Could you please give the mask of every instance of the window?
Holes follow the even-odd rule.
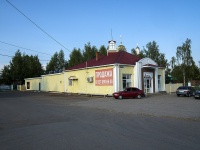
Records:
[[[127,88],[127,90],[125,91],[130,92],[131,90],[131,88]]]
[[[124,89],[127,87],[131,87],[131,74],[123,74],[122,78],[123,88]]]
[[[138,91],[138,89],[134,88],[132,88],[133,93],[134,92]]]
[[[27,82],[27,89],[30,89],[30,82]]]
[[[161,75],[158,75],[158,89],[161,89]]]
[[[71,86],[72,86],[72,79],[68,79],[68,85]]]

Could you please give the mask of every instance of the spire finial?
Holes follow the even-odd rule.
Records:
[[[122,35],[120,35],[120,45],[122,45]]]
[[[112,29],[111,27],[111,38],[113,41]]]

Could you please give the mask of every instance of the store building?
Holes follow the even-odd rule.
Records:
[[[145,58],[141,59],[135,55],[129,53],[125,51],[118,51],[118,48],[116,48],[116,42],[112,40],[109,43],[108,51],[106,56],[101,56],[97,51],[96,58],[90,60],[74,66],[65,70],[63,73],[52,75],[45,75],[41,77],[40,88],[43,91],[54,91],[70,93],[86,94],[97,95],[112,95],[112,93],[117,91],[122,90],[127,87],[137,87],[142,90],[146,93],[156,93],[160,91],[165,91],[165,68],[158,66],[153,60],[149,58]],[[26,85],[30,84],[29,79],[25,79]],[[33,78],[30,79],[34,82]],[[137,54],[139,51],[137,48]]]

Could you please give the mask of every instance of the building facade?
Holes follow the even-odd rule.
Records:
[[[122,90],[127,87],[137,87],[142,90],[146,93],[156,93],[160,91],[165,91],[165,68],[158,66],[153,60],[149,58],[145,58],[141,59],[135,55],[133,55],[125,51],[118,51],[116,47],[116,42],[111,40],[109,43],[109,48],[106,56],[101,56],[97,51],[95,58],[72,67],[67,69],[61,73],[57,74],[49,75],[44,75],[36,80],[35,79],[36,84],[40,85],[40,90],[45,91],[54,91],[70,93],[86,94],[97,95],[110,95],[114,92]],[[31,88],[30,84],[34,84],[34,78],[25,79],[26,86]],[[30,88],[28,90],[36,90]],[[40,79],[40,82],[37,80]]]

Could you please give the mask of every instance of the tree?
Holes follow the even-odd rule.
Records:
[[[11,62],[10,63],[10,68],[12,81],[15,81],[13,82],[23,80],[22,77],[22,71],[23,65],[22,67],[23,62],[22,59],[22,55],[20,51],[21,50],[17,50],[17,52],[16,52],[14,57],[13,57]]]
[[[126,51],[126,47],[124,45],[120,44],[118,47],[118,51]]]
[[[176,55],[179,67],[182,73],[180,73],[184,76],[183,77],[184,86],[187,79],[185,79],[186,76],[188,75],[185,75],[189,73],[186,73],[186,69],[187,69],[190,64],[191,66],[191,64],[193,60],[191,56],[191,41],[190,39],[186,39],[185,43],[182,44],[182,46],[178,46],[177,49]]]
[[[107,50],[105,46],[103,45],[102,45],[99,50],[100,54],[103,56],[107,55]]]
[[[61,50],[60,51],[58,54],[58,69],[60,70],[65,68],[65,61],[64,56],[64,52],[65,51]]]
[[[46,73],[53,73],[53,72],[58,70],[58,62],[59,64],[58,59],[58,54],[56,51],[53,56],[52,55],[51,59],[49,63],[47,63],[46,69]]]
[[[83,62],[83,56],[80,49],[78,49],[74,48],[70,55],[70,58],[68,62],[68,66],[70,67],[74,66]]]
[[[175,67],[176,63],[176,58],[173,56],[171,59],[170,63],[171,67],[172,71],[174,67]]]
[[[44,70],[41,63],[40,63],[39,59],[37,55],[35,56],[30,55],[32,56],[25,55],[27,56],[27,60],[26,58],[25,63],[26,63],[30,62],[29,67],[29,71],[30,73],[26,76],[29,77],[38,77],[42,75],[43,73],[44,75]],[[24,71],[27,72],[27,70]]]
[[[198,79],[198,76],[199,72],[198,68],[193,60],[191,46],[191,40],[187,38],[185,42],[180,46],[177,47],[176,56],[176,60],[174,56],[172,61],[171,59],[171,67],[173,68],[172,73],[173,76],[176,77],[179,82],[183,82],[184,84],[184,85],[189,81],[193,79]],[[174,61],[176,65],[173,66],[173,65]]]
[[[20,51],[21,50],[17,50],[17,51],[15,54],[15,55],[10,62],[10,65],[4,67],[2,71],[2,77],[4,82],[8,84],[23,84],[24,82],[24,78],[36,77],[41,76],[42,73],[43,75],[43,69],[41,64],[39,61],[38,56],[29,56],[24,53],[23,56]]]
[[[140,54],[137,54],[136,49],[132,48],[131,51],[132,54],[135,55],[136,55],[142,59],[143,58],[145,58],[144,50],[142,50],[138,53]]]
[[[147,49],[144,48],[145,57],[151,58],[153,60],[159,65],[165,67],[167,66],[167,59],[165,59],[165,54],[159,52],[159,47],[155,41],[147,43],[146,47]]]
[[[12,84],[12,79],[10,70],[10,66],[9,65],[5,65],[2,70],[2,83],[7,84]]]
[[[60,50],[58,54],[58,52],[55,52],[53,56],[51,58],[50,62],[47,64],[46,69],[46,73],[48,73],[59,72],[65,68],[66,63],[64,57],[64,51],[62,50]]]
[[[178,46],[177,49],[176,55],[178,63],[181,64],[183,64],[185,66],[191,65],[191,64],[193,60],[192,56],[191,55],[191,41],[190,39],[186,39],[185,43],[182,44],[182,46]]]
[[[87,44],[85,44],[83,52],[83,60],[86,61],[90,60],[91,59],[96,57],[96,52],[98,52],[98,48],[97,50],[96,46],[92,46],[92,48],[89,41]]]

